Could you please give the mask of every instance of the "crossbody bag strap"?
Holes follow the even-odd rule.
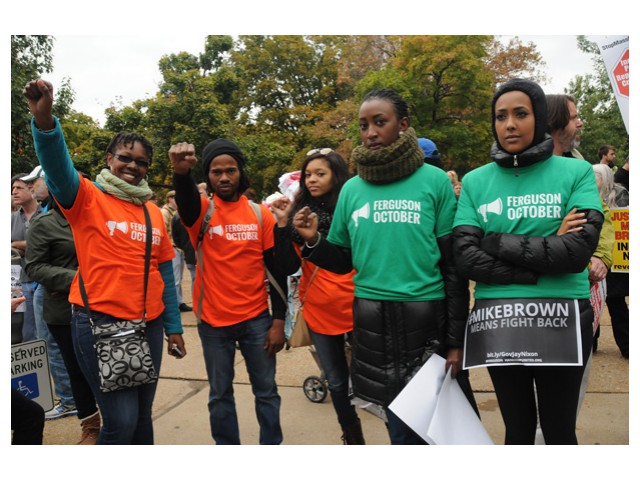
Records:
[[[300,305],[302,308],[304,304],[309,291],[309,289],[319,269],[318,265],[316,267],[307,285],[307,286],[304,297],[300,300]]]
[[[146,308],[147,291],[150,267],[150,262],[152,243],[153,229],[149,213],[145,203],[142,205],[145,216],[146,226],[146,238],[145,257],[144,280],[144,291],[143,314],[143,320],[146,322],[147,315]]]
[[[204,293],[204,276],[203,265],[202,242],[209,223],[213,215],[215,208],[213,198],[210,198],[209,206],[202,221],[197,243],[197,265],[200,272],[200,288],[198,306],[196,310],[196,319],[199,324],[201,321],[202,309]]]
[[[93,322],[90,309],[87,295],[82,276],[80,271],[78,271],[78,274],[79,286],[81,294],[85,308],[90,324],[93,325]]]
[[[287,304],[287,296],[282,289],[266,265],[264,265],[264,269],[271,286],[278,292],[282,299],[285,305]],[[262,229],[262,211],[259,205],[254,202],[249,200],[250,205],[254,211]]]
[[[144,271],[144,292],[143,315],[143,319],[146,323],[146,302],[148,282],[152,241],[152,225],[146,205],[142,205],[145,216],[146,228],[145,262]],[[88,297],[80,271],[78,271],[79,286],[84,305],[88,316],[89,321],[93,326],[93,322],[89,305]]]

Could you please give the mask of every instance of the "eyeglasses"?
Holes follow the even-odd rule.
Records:
[[[128,156],[119,154],[112,153],[112,156],[116,158],[120,161],[127,164],[131,163],[133,161],[139,167],[148,169],[151,163],[143,160],[134,159]]]
[[[320,149],[313,149],[307,152],[306,157],[311,156],[319,153],[322,155],[327,155],[334,151],[330,148],[324,148]]]

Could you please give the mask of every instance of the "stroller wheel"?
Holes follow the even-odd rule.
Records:
[[[317,376],[310,376],[305,379],[303,386],[303,390],[306,397],[312,402],[316,403],[320,403],[324,401],[328,393],[326,384],[324,380]]]

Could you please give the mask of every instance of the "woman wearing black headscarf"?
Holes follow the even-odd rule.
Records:
[[[506,428],[505,444],[534,444],[538,413],[546,444],[577,444],[575,430],[579,390],[585,364],[591,349],[593,313],[590,303],[589,280],[586,268],[597,245],[603,217],[595,181],[590,164],[583,160],[553,156],[553,139],[546,134],[547,110],[544,92],[535,82],[515,79],[505,83],[496,91],[492,103],[492,126],[495,142],[491,149],[492,162],[465,175],[454,226],[454,244],[459,272],[476,281],[474,309],[471,314],[467,331],[464,367],[488,365]],[[535,309],[562,311],[568,304],[574,313],[566,317],[578,318],[566,328],[553,328],[565,324],[556,318],[549,319],[554,326],[546,328],[548,317],[532,314]],[[495,322],[486,315],[488,311],[504,313]],[[522,312],[526,315],[509,315],[505,312]],[[476,338],[487,340],[479,347]],[[574,351],[573,359],[566,356],[568,351]],[[565,217],[573,222],[566,228]]]

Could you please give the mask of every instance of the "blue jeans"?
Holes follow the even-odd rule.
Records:
[[[326,335],[317,333],[309,329],[317,353],[320,361],[321,367],[328,382],[332,402],[337,415],[339,424],[344,428],[354,424],[359,420],[354,406],[351,404],[349,396],[349,371],[345,351],[345,338],[344,334],[336,335]]]
[[[210,387],[209,402],[210,424],[213,440],[219,445],[240,445],[239,429],[233,389],[234,361],[237,340],[244,359],[255,399],[255,408],[260,430],[259,444],[280,444],[283,438],[280,422],[280,407],[281,401],[275,381],[276,357],[268,354],[264,347],[265,338],[272,324],[270,314],[266,311],[257,317],[226,327],[215,327],[203,322],[198,323],[198,330],[202,344],[205,362]]]
[[[37,339],[36,332],[35,317],[33,307],[34,283],[29,280],[22,284],[21,288],[24,296],[26,309],[23,315],[22,338],[22,342],[32,341]]]
[[[54,383],[54,390],[62,405],[69,408],[75,408],[75,402],[71,386],[69,375],[60,349],[55,339],[51,333],[45,321],[43,310],[45,288],[41,285],[37,285],[33,295],[33,306],[37,338],[45,340],[47,344],[50,368]]]
[[[130,444],[149,445],[153,444],[152,406],[157,386],[157,382],[112,392],[101,392],[97,361],[91,328],[84,308],[74,306],[72,317],[72,336],[75,350],[79,365],[93,392],[102,417],[102,426],[97,444],[116,444],[125,445]],[[163,347],[163,330],[162,319],[158,318],[147,323],[146,333],[154,366],[159,376]],[[92,311],[93,322],[104,323],[111,321],[113,317]]]
[[[58,345],[67,369],[73,395],[78,414],[77,415],[79,420],[83,420],[93,415],[98,411],[97,404],[90,386],[81,370],[74,350],[71,329],[71,324],[67,325],[48,325],[49,330],[55,339]],[[69,313],[71,316],[71,309]]]

